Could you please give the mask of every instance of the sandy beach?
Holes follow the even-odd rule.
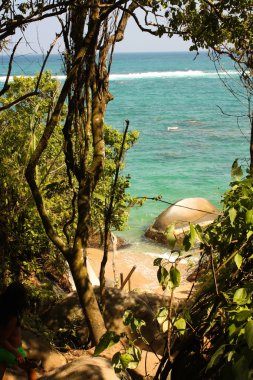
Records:
[[[130,279],[130,290],[152,292],[160,294],[164,294],[164,293],[159,285],[157,278],[157,272],[158,268],[153,265],[154,258],[148,255],[131,253],[123,250],[118,251],[115,255],[114,260],[114,264],[115,270],[113,267],[113,254],[110,250],[108,257],[108,261],[106,267],[106,282],[108,286],[112,286],[116,283],[120,284],[120,274],[122,273],[124,279],[125,279],[133,267],[136,267]],[[186,298],[191,288],[192,284],[186,280],[188,273],[188,268],[186,264],[179,264],[179,268],[181,273],[181,282],[180,287],[176,289],[174,294],[176,298]],[[100,265],[103,255],[103,251],[95,248],[88,248],[88,255],[89,261],[96,275],[99,276]],[[129,291],[129,284],[127,283],[124,288],[125,291]]]

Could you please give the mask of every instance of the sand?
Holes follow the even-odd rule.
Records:
[[[136,267],[130,279],[130,283],[128,282],[123,289],[127,291],[132,290],[150,292],[161,294],[168,294],[168,291],[163,292],[157,280],[157,273],[158,267],[153,265],[154,258],[148,255],[142,254],[129,253],[129,251],[125,251],[122,249],[115,254],[114,261],[115,270],[113,267],[113,253],[109,251],[108,260],[106,267],[106,284],[109,286],[113,286],[116,284],[120,284],[120,274],[122,274],[124,280],[135,265]],[[186,264],[180,264],[178,267],[181,273],[181,282],[180,287],[175,290],[174,296],[177,298],[187,298],[192,285],[192,283],[188,282],[186,279],[188,272],[188,268]],[[88,255],[89,261],[95,273],[99,278],[100,265],[103,255],[103,251],[99,249],[89,248],[88,251]]]

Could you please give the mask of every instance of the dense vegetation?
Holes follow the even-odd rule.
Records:
[[[222,214],[208,227],[204,230],[197,226],[191,226],[190,234],[185,237],[184,248],[188,250],[193,247],[197,240],[201,242],[201,256],[199,266],[197,270],[197,286],[195,294],[190,298],[181,311],[171,311],[172,319],[168,321],[170,328],[167,332],[171,334],[170,344],[164,357],[164,362],[161,366],[158,378],[165,376],[172,370],[172,379],[185,379],[190,377],[196,379],[248,379],[252,377],[253,354],[252,336],[253,330],[252,297],[253,293],[252,262],[253,211],[252,207],[253,185],[253,180],[251,175],[242,178],[242,171],[235,160],[232,170],[233,181],[230,188],[224,195],[222,200],[223,206]],[[165,270],[167,263],[162,263],[165,273],[161,279],[162,284],[170,279],[172,289],[180,284],[180,276],[178,271],[176,275]],[[201,271],[201,266],[206,269]]]
[[[50,284],[46,276],[54,277],[55,281],[66,287],[62,279],[63,275],[67,268],[59,253],[50,242],[47,237],[31,196],[24,174],[26,166],[32,153],[43,132],[43,127],[48,117],[60,90],[60,83],[52,77],[48,71],[42,77],[39,88],[39,96],[28,98],[14,106],[0,113],[1,132],[0,137],[0,160],[1,164],[0,177],[1,201],[0,199],[1,215],[0,223],[2,248],[1,253],[1,276],[5,284],[9,283],[10,279],[18,278],[28,282],[32,274],[36,275],[37,279],[45,284],[44,291]],[[68,188],[68,179],[64,165],[64,158],[61,134],[64,111],[58,125],[54,136],[36,171],[36,175],[45,198],[47,207],[54,219],[54,225],[58,225],[60,230],[67,227],[70,232],[72,223],[76,225],[76,218],[70,223],[66,223],[71,219],[71,193]],[[106,162],[105,169],[93,197],[91,211],[91,240],[94,232],[103,237],[104,229],[104,221],[111,195],[114,175],[118,166],[122,169],[123,163],[119,163],[119,154],[122,144],[122,134],[108,126],[105,129],[106,153]],[[129,186],[129,177],[120,175],[117,182],[113,207],[114,213],[111,222],[111,229],[120,230],[126,226],[128,217],[128,209],[135,201],[126,191]],[[20,77],[15,77],[7,93],[0,99],[0,103],[4,106],[16,98],[24,95],[33,88],[38,78]],[[129,132],[126,137],[124,151],[128,150],[134,143],[138,137],[138,132]],[[62,264],[55,266],[55,262]]]

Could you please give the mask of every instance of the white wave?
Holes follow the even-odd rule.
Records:
[[[51,77],[60,81],[62,81],[66,79],[66,76],[64,75],[54,75]],[[27,78],[33,78],[36,76],[32,75],[15,75],[16,78],[22,78],[20,77]],[[5,82],[6,78],[6,76],[0,76],[0,82]],[[10,83],[11,81],[12,83],[14,76],[10,76],[9,79]]]
[[[217,78],[218,76],[217,72],[215,71],[211,72],[207,72],[198,70],[189,70],[187,71],[176,71],[154,72],[139,73],[117,74],[111,74],[110,76],[110,80],[127,80],[138,79],[159,78],[167,78],[194,77],[198,77]],[[219,75],[238,75],[238,71],[229,71],[227,72],[220,72]]]
[[[158,78],[184,78],[198,77],[215,78],[219,77],[216,71],[211,72],[207,72],[198,70],[190,70],[186,71],[175,71],[153,72],[132,73],[122,74],[110,74],[110,81],[125,80],[147,79]],[[228,71],[226,72],[220,72],[219,75],[221,76],[232,75],[238,75],[238,71]],[[66,79],[66,75],[55,75],[52,77],[61,81]],[[0,82],[4,82],[6,78],[5,76],[0,76]],[[13,76],[10,76],[9,80],[13,82]],[[34,77],[32,76],[22,76],[25,77]],[[17,75],[16,77],[21,77],[21,75]]]
[[[0,82],[5,82],[6,78],[6,76],[0,76]],[[22,77],[26,77],[26,78],[30,76],[26,76],[16,75],[15,77],[19,78]],[[10,82],[13,81],[13,76],[10,76],[9,79]]]

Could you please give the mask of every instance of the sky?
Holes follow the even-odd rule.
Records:
[[[124,40],[117,44],[116,48],[116,52],[156,52],[179,51],[187,51],[190,45],[190,42],[184,42],[181,38],[177,37],[169,38],[165,36],[161,38],[153,36],[147,33],[141,32],[132,19],[131,19],[127,27]],[[37,25],[34,24],[30,25],[25,34],[28,41],[22,40],[18,49],[18,54],[32,54],[34,49],[36,53],[46,53],[50,45],[53,41],[55,37],[55,33],[60,31],[60,27],[58,21],[52,19],[48,19],[41,22]],[[53,52],[57,53],[59,48],[64,45],[62,43],[58,43],[55,47]],[[21,35],[20,31],[13,39],[15,43]]]

